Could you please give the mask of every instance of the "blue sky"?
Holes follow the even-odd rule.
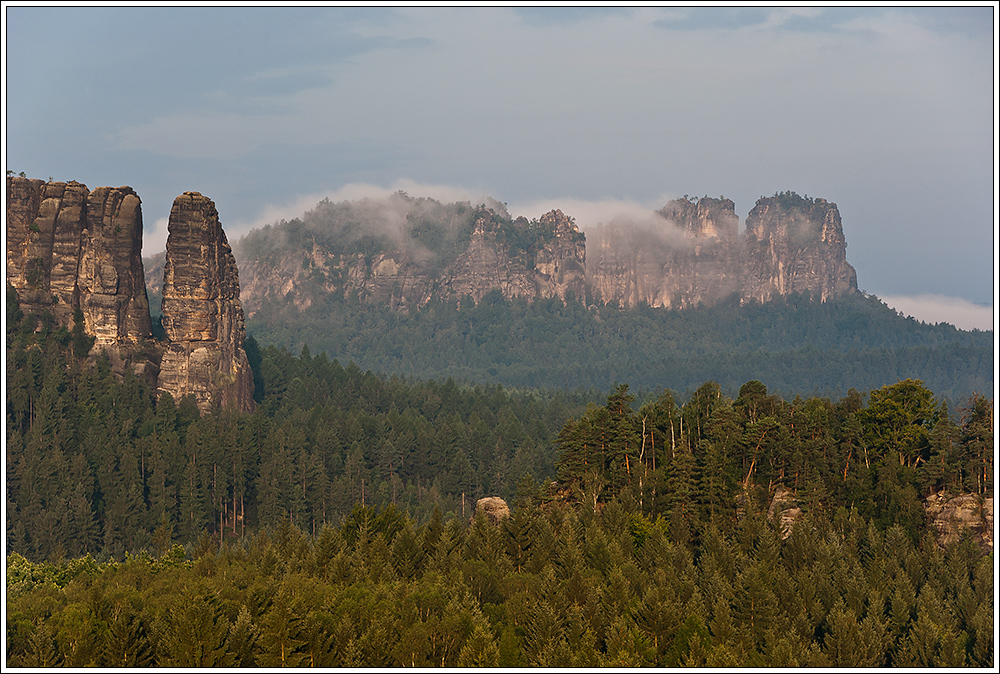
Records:
[[[323,197],[346,198],[404,189],[416,196],[475,200],[487,195],[507,203],[511,214],[536,217],[554,206],[575,217],[583,229],[629,209],[655,209],[684,194],[727,196],[743,219],[759,197],[788,190],[837,202],[861,288],[924,320],[990,328],[996,288],[996,4],[961,7],[675,7],[597,8],[429,7],[55,7],[5,4],[5,167],[35,177],[134,187],[143,199],[146,253],[162,250],[170,205],[185,190],[198,190],[215,201],[230,239],[264,223],[300,215]]]

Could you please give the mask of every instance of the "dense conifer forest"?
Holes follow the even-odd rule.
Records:
[[[199,412],[191,399],[160,398],[136,376],[115,376],[106,358],[87,358],[91,342],[81,331],[68,332],[44,316],[24,315],[8,288],[6,446],[7,664],[11,666],[629,666],[993,666],[993,554],[970,534],[943,547],[923,511],[923,498],[937,492],[993,496],[993,400],[977,394],[950,403],[917,378],[837,395],[782,398],[751,376],[731,394],[713,380],[680,394],[667,376],[638,394],[621,382],[595,394],[382,375],[310,351],[247,343],[259,403],[254,413]],[[477,497],[507,498],[512,514],[497,525],[471,513]],[[801,515],[790,525],[774,505],[779,488],[792,494]]]
[[[477,303],[436,301],[407,315],[384,306],[317,291],[318,304],[303,312],[288,303],[267,306],[248,320],[248,329],[262,343],[284,346],[297,353],[304,345],[357,363],[364,369],[427,379],[448,378],[520,388],[588,388],[603,392],[625,381],[638,391],[653,392],[665,386],[687,396],[707,381],[716,381],[733,397],[741,385],[756,378],[784,396],[807,395],[843,397],[852,387],[863,392],[909,378],[920,379],[940,397],[958,405],[973,394],[993,391],[994,348],[992,332],[962,331],[948,324],[927,325],[898,314],[873,296],[849,296],[819,303],[798,295],[761,304],[740,305],[736,299],[715,306],[673,310],[642,306],[626,311],[590,298],[579,301],[505,299],[497,290]]]

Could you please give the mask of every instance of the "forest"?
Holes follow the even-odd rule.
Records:
[[[729,393],[712,380],[683,395],[669,388],[635,392],[618,381],[602,395],[562,388],[507,388],[455,378],[436,380],[375,373],[327,356],[246,341],[259,405],[253,413],[199,412],[191,399],[157,398],[143,379],[112,373],[108,359],[87,357],[92,341],[81,332],[55,326],[50,317],[23,314],[8,288],[6,445],[7,665],[26,666],[993,666],[993,554],[972,534],[941,546],[921,504],[933,492],[993,496],[993,400],[977,393],[951,404],[913,377],[832,397],[781,397],[755,377]],[[501,495],[512,513],[497,526],[472,512],[477,498]],[[789,526],[773,506],[778,488],[791,492],[801,515]]]
[[[641,306],[628,310],[593,302],[506,299],[498,292],[487,294],[479,303],[434,301],[408,315],[378,304],[317,291],[314,307],[301,312],[288,302],[264,306],[248,322],[248,330],[262,343],[284,346],[296,353],[305,345],[374,371],[427,379],[454,379],[519,388],[585,388],[605,393],[618,383],[627,382],[638,392],[653,392],[665,386],[687,396],[707,381],[715,381],[732,397],[746,381],[761,380],[773,391],[790,398],[800,394],[840,398],[852,388],[865,391],[908,378],[919,379],[956,407],[973,394],[993,391],[993,332],[961,331],[948,324],[928,325],[900,315],[873,296],[849,296],[818,303],[803,295],[743,306],[736,299],[713,306],[674,310]]]

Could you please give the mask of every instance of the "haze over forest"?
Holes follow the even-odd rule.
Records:
[[[995,60],[995,5],[964,7],[896,7],[388,8],[44,7],[7,3],[7,168],[32,176],[79,180],[90,185],[131,185],[144,198],[146,255],[162,250],[170,202],[180,192],[195,189],[215,200],[231,239],[266,223],[297,217],[324,197],[336,200],[403,189],[416,196],[479,201],[485,194],[506,202],[512,215],[532,217],[559,207],[586,231],[623,213],[648,212],[685,193],[733,198],[742,219],[758,197],[787,189],[838,203],[861,288],[924,320],[988,329],[993,325],[996,116],[990,101]],[[91,78],[63,78],[68,62],[87,73],[112,72],[129,87],[94,87]]]

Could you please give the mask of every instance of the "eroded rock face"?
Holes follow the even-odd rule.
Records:
[[[974,494],[951,494],[940,492],[927,497],[924,504],[924,509],[938,533],[937,540],[943,546],[959,541],[964,533],[971,532],[985,548],[993,549],[993,497],[982,498]]]
[[[469,295],[477,302],[485,295],[493,290],[499,290],[506,298],[538,296],[538,289],[526,259],[510,255],[507,243],[499,234],[498,222],[492,211],[484,210],[477,216],[468,247],[457,259],[444,286],[446,295],[457,299]]]
[[[776,489],[766,515],[770,519],[778,515],[780,519],[781,535],[782,540],[788,539],[797,521],[801,519],[803,512],[799,506],[794,492],[780,485]]]
[[[551,236],[534,256],[534,267],[542,297],[558,297],[565,302],[570,296],[581,302],[586,296],[587,289],[586,268],[586,247],[585,238],[571,218],[558,209],[542,215],[539,219],[540,224],[551,230]]]
[[[171,394],[176,400],[188,394],[195,395],[199,409],[205,412],[217,401],[221,406],[245,410],[253,409],[253,378],[243,346],[245,338],[244,317],[241,304],[237,267],[213,202],[197,192],[186,192],[175,200],[170,214],[162,293],[162,323],[169,343],[161,363],[157,389]]]
[[[477,514],[483,513],[489,523],[496,525],[500,524],[504,519],[510,516],[510,510],[505,500],[498,497],[486,497],[478,500],[476,506],[475,510],[470,521],[474,521]]]
[[[27,312],[51,311],[59,324],[72,327],[73,310],[80,306],[79,282],[82,237],[87,225],[86,209],[89,192],[85,185],[75,182],[52,182],[16,177],[7,177],[7,279],[17,291],[23,309]]]
[[[151,335],[151,324],[141,254],[143,225],[140,199],[130,187],[100,187],[90,193],[87,202],[87,227],[83,235],[79,286],[86,331],[97,338],[97,344],[118,344],[146,339]]]
[[[328,206],[343,211],[338,220],[320,221],[273,233],[282,248],[278,253],[256,241],[254,253],[244,257],[244,300],[250,317],[270,303],[284,303],[305,311],[326,293],[385,304],[404,312],[424,306],[433,299],[454,301],[470,295],[477,302],[493,291],[507,298],[590,298],[627,308],[643,305],[668,308],[708,306],[725,301],[762,302],[796,293],[808,293],[817,301],[857,292],[856,271],[846,262],[846,245],[837,205],[787,192],[759,200],[749,216],[742,237],[734,203],[726,198],[676,199],[655,212],[625,216],[588,228],[586,238],[567,215],[555,209],[532,223],[522,216],[512,220],[502,205],[480,206],[468,211],[439,205],[437,217],[413,217],[398,206],[392,226],[369,204]],[[449,241],[432,253],[421,245],[416,233],[437,227]],[[312,250],[286,246],[282,235],[300,238],[312,235]],[[375,241],[370,252],[360,253],[338,242],[356,243],[364,235]],[[417,208],[419,202],[406,198],[407,207]]]
[[[630,308],[644,303],[654,307],[681,308],[714,303],[737,292],[739,278],[738,219],[732,200],[705,197],[697,201],[675,199],[644,222],[616,221],[596,229],[590,259],[590,281],[595,292],[606,301]]]
[[[72,328],[74,311],[79,308],[83,314],[85,331],[96,338],[95,350],[115,351],[113,360],[127,359],[127,352],[151,337],[151,329],[141,253],[142,237],[141,201],[130,187],[100,187],[91,192],[79,182],[52,182],[16,177],[7,177],[7,279],[17,291],[23,310],[29,312],[50,311],[59,324]]]
[[[765,302],[776,297],[797,293],[807,293],[822,301],[857,290],[856,270],[846,262],[846,245],[840,215],[836,205],[823,199],[809,199],[785,193],[759,200],[747,217],[742,271],[741,294],[743,301]]]

